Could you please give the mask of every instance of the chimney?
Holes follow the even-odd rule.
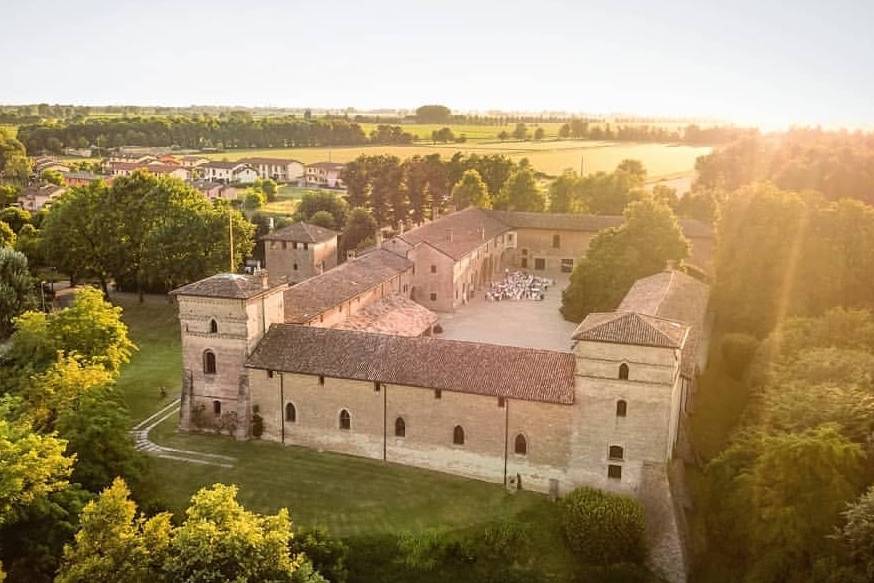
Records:
[[[447,229],[448,239],[449,242],[453,242],[454,238],[454,236],[453,229],[449,228],[451,229]]]
[[[670,259],[666,261],[665,271],[668,272],[674,271],[676,268],[676,261],[671,259]]]

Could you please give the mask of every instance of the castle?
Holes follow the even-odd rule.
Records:
[[[258,438],[437,470],[559,496],[583,484],[645,497],[647,490],[668,498],[667,469],[677,445],[682,418],[689,406],[697,371],[706,359],[708,285],[672,268],[637,281],[614,312],[589,314],[568,340],[568,352],[440,339],[432,335],[439,313],[457,309],[508,268],[555,273],[569,270],[598,230],[621,223],[622,218],[490,211],[469,208],[402,233],[357,257],[293,285],[271,273],[286,273],[288,261],[301,268],[301,259],[286,239],[309,235],[299,226],[266,237],[266,246],[285,241],[286,258],[277,245],[268,254],[267,271],[251,275],[221,274],[175,289],[182,331],[184,377],[180,426],[184,430],[221,425],[241,438]],[[681,225],[693,245],[692,260],[706,270],[713,236],[708,227],[690,220]]]

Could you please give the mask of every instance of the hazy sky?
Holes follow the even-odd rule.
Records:
[[[156,0],[132,2],[125,0],[0,0],[0,103],[166,104],[171,105],[209,104],[332,107],[410,107],[439,101],[459,110],[556,110],[715,117],[743,122],[874,125],[874,0],[694,1],[478,1],[361,0],[353,2],[274,0]]]

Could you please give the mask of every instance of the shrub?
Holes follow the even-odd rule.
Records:
[[[646,554],[644,538],[645,526],[644,512],[640,503],[628,497],[611,494],[593,488],[583,487],[573,491],[562,500],[563,512],[562,520],[564,532],[570,547],[578,556],[582,563],[592,565],[608,565],[616,563],[642,563]]]
[[[298,554],[303,553],[312,563],[314,568],[331,583],[345,583],[348,578],[348,571],[346,565],[347,554],[349,549],[341,540],[331,537],[326,529],[317,527],[310,529],[300,529],[293,537],[290,544],[291,553]]]
[[[750,335],[742,333],[730,333],[723,336],[721,344],[721,350],[727,371],[734,379],[739,380],[743,378],[751,363],[759,345],[759,341],[754,337]]]

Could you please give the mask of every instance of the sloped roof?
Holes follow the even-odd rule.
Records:
[[[365,255],[348,261],[317,276],[311,278],[289,288],[285,293],[285,321],[292,323],[305,323],[322,313],[384,282],[413,267],[412,261],[383,249],[378,249]]]
[[[454,259],[460,259],[487,241],[504,232],[510,230],[507,226],[479,208],[469,207],[463,210],[447,215],[396,236],[412,245],[426,243]]]
[[[624,222],[624,217],[617,215],[600,215],[568,213],[527,212],[513,211],[488,210],[483,211],[513,229],[526,228],[553,230],[565,230],[591,232],[596,232],[608,228],[621,226]],[[692,238],[713,238],[713,227],[705,222],[692,219],[679,219],[680,225],[685,236]]]
[[[275,165],[286,165],[294,163],[303,164],[299,160],[292,159],[261,157],[251,157],[247,158],[242,158],[238,161],[245,163],[252,164]]]
[[[332,162],[322,161],[324,162],[316,162],[308,164],[307,163],[307,167],[323,169],[330,170],[341,170],[346,167],[344,163]]]
[[[573,339],[577,340],[669,348],[682,348],[688,332],[688,326],[679,322],[632,312],[612,312],[608,313],[593,313],[588,315],[573,333]]]
[[[250,166],[244,162],[236,161],[211,161],[201,166],[208,168],[225,169],[231,170],[235,169],[240,166]]]
[[[171,295],[183,295],[239,299],[246,299],[254,297],[265,291],[260,276],[254,275],[222,273],[182,286],[170,292]]]
[[[275,324],[271,327],[247,361],[248,367],[288,372],[394,384],[475,394],[563,404],[573,404],[575,356],[571,353],[421,337],[410,337],[305,326]]]
[[[271,232],[261,237],[262,240],[292,241],[314,243],[330,240],[338,235],[336,231],[307,223],[303,222],[298,222]]]
[[[418,336],[428,331],[438,320],[438,316],[423,306],[401,294],[394,293],[379,300],[365,307],[334,326],[335,329],[350,330],[407,336]]]

